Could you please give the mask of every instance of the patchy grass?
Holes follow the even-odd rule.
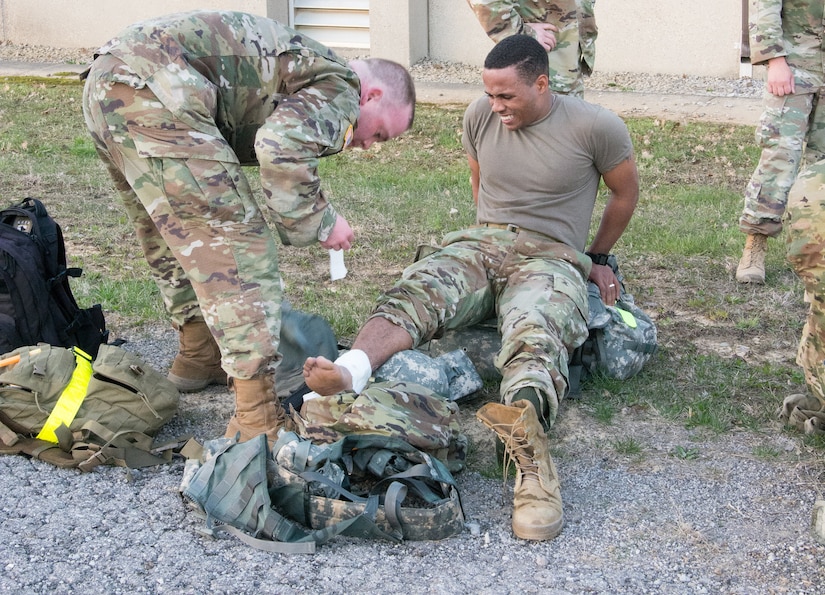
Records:
[[[734,272],[744,240],[737,227],[742,191],[758,157],[751,127],[698,123],[676,123],[644,118],[627,120],[636,149],[641,179],[641,198],[635,218],[616,249],[628,287],[640,306],[653,316],[659,329],[660,351],[641,374],[625,382],[596,377],[584,385],[582,399],[563,406],[580,408],[596,423],[608,424],[625,411],[650,411],[685,426],[715,433],[775,424],[775,411],[786,394],[805,390],[803,378],[793,359],[805,312],[800,283],[784,259],[783,237],[769,243],[767,284],[757,288],[735,283]],[[324,188],[355,229],[357,243],[345,257],[350,273],[344,281],[329,282],[327,253],[319,247],[301,248],[283,247],[281,258],[287,296],[296,307],[326,316],[343,342],[351,340],[381,289],[389,286],[412,260],[418,244],[436,245],[445,232],[473,223],[474,213],[467,165],[460,138],[463,109],[421,105],[413,129],[401,138],[365,151],[348,151],[321,161]],[[80,303],[101,302],[114,333],[165,319],[156,292],[129,223],[85,130],[80,105],[81,87],[71,79],[21,79],[9,77],[0,80],[0,200],[7,204],[27,196],[40,197],[63,227],[71,264],[85,267],[84,277],[73,284]],[[803,445],[825,450],[821,438],[805,437]],[[256,169],[247,169],[252,186],[259,189]],[[691,450],[686,449],[676,457],[689,459]],[[617,445],[627,452],[633,444]]]

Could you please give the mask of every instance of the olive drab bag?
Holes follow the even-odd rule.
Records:
[[[658,348],[656,326],[652,319],[636,305],[633,296],[627,292],[615,256],[610,254],[607,264],[612,267],[620,285],[620,297],[613,306],[608,306],[603,302],[597,284],[587,281],[589,311],[588,324],[589,334],[585,342],[574,351],[569,363],[570,381],[570,394],[575,397],[580,391],[580,382],[597,373],[620,380],[625,380],[639,373]]]
[[[179,393],[169,381],[135,354],[117,346],[106,344],[100,345],[97,357],[93,358],[78,348],[69,349],[42,344],[20,348],[4,355],[0,366],[0,454],[25,454],[62,467],[77,467],[86,472],[103,463],[135,468],[167,462],[171,459],[172,452],[152,446],[152,437],[178,411]]]
[[[447,467],[434,458],[396,437],[373,434],[353,434],[331,444],[317,444],[294,433],[282,431],[271,451],[264,433],[242,444],[227,438],[206,441],[200,456],[187,460],[180,491],[206,521],[203,533],[210,535],[226,531],[259,550],[284,553],[313,553],[316,547],[337,535],[398,541],[443,539],[460,533],[464,526],[464,516],[455,482]]]
[[[82,268],[68,267],[61,228],[49,214],[40,200],[29,198],[0,211],[0,354],[20,347],[42,343],[69,348],[76,346],[95,357],[99,344],[107,342],[108,334],[102,309],[99,304],[86,308],[79,308],[70,286],[68,278],[81,276]]]

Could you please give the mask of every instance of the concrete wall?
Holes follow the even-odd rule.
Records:
[[[104,43],[129,24],[164,14],[199,9],[233,9],[271,17],[287,22],[288,8],[287,0],[57,0],[0,0],[0,39],[20,43],[58,47],[96,48]]]
[[[408,66],[427,57],[429,53],[430,33],[428,26],[428,5],[426,0],[370,0],[370,40],[372,56],[393,60]]]
[[[598,29],[596,68],[603,72],[638,72],[739,77],[742,36],[743,1],[737,0],[599,0],[595,6]],[[172,12],[196,9],[237,9],[288,22],[288,0],[0,0],[0,39],[14,42],[61,47],[98,47],[129,23]],[[393,59],[408,65],[428,56],[433,59],[480,65],[492,46],[465,0],[370,0],[371,55]]]
[[[644,64],[644,71],[655,73],[739,77],[743,4],[736,0],[624,0],[620,2],[602,1],[596,3],[596,18],[600,31],[596,44],[597,48],[596,68],[607,72],[638,71],[638,64]]]
[[[638,72],[739,77],[742,25],[742,3],[737,0],[617,0],[599,0],[596,4],[596,18],[599,34],[596,44],[596,69],[605,72]],[[482,30],[465,0],[431,0],[429,18],[430,40],[430,57],[435,60],[456,61],[480,66],[492,44]]]

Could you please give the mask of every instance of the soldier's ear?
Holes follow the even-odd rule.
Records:
[[[380,100],[383,95],[383,89],[377,86],[372,86],[362,89],[361,97],[360,101],[361,105],[373,100]]]

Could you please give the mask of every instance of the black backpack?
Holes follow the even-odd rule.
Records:
[[[7,353],[17,348],[42,342],[65,348],[78,347],[94,358],[101,343],[106,343],[108,338],[102,307],[98,304],[86,309],[80,309],[69,286],[69,277],[80,277],[82,268],[67,268],[64,241],[60,226],[50,217],[41,201],[33,198],[26,199],[0,212],[0,354]]]

